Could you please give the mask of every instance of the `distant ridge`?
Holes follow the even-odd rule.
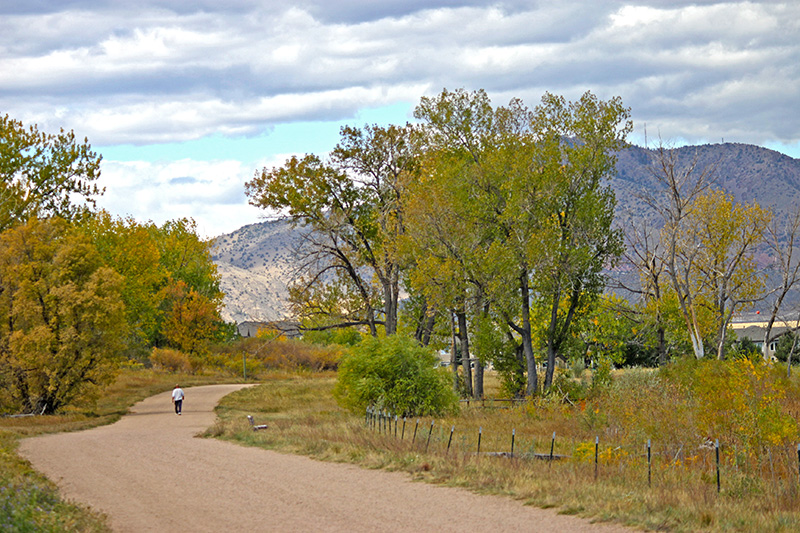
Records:
[[[764,207],[771,207],[777,214],[785,215],[800,203],[800,160],[767,148],[739,143],[724,143],[681,147],[675,149],[679,165],[688,165],[697,156],[698,169],[717,166],[714,175],[716,185],[733,195],[737,201],[750,203],[756,201]],[[634,213],[642,211],[644,206],[637,205],[636,194],[639,190],[653,187],[654,181],[648,167],[657,158],[657,150],[632,146],[618,154],[617,174],[611,183],[617,193],[618,206]]]
[[[226,321],[241,322],[249,320],[256,321],[273,321],[286,317],[287,285],[291,279],[293,271],[292,250],[298,237],[298,231],[287,221],[276,220],[248,225],[213,240],[212,259],[217,265],[221,278],[221,288],[225,293],[223,317]]]
[[[268,321],[286,318],[287,286],[291,281],[294,270],[292,251],[300,233],[286,221],[277,220],[248,225],[215,239],[212,254],[222,278],[221,285],[226,294],[223,316],[228,321]],[[772,208],[778,217],[785,216],[800,203],[800,160],[763,147],[737,143],[725,143],[682,147],[675,149],[679,165],[687,165],[697,156],[698,168],[716,165],[716,183],[741,202],[756,201],[763,206]],[[618,153],[617,175],[610,182],[617,195],[617,211],[635,219],[647,215],[646,207],[636,198],[639,192],[653,188],[654,181],[648,167],[656,158],[657,150],[632,146]]]

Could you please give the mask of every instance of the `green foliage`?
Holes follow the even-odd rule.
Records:
[[[0,231],[25,222],[31,217],[43,217],[56,216],[71,220],[87,213],[94,204],[93,197],[103,193],[93,182],[99,177],[101,157],[94,152],[86,140],[82,144],[77,142],[73,133],[62,130],[56,135],[40,132],[36,125],[27,127],[6,115],[0,117]],[[75,203],[80,196],[84,203]]]
[[[512,398],[520,398],[525,396],[525,361],[519,345],[508,338],[500,329],[495,322],[485,317],[481,317],[478,321],[472,339],[473,348],[484,363],[490,362],[499,376],[503,395]]]
[[[383,339],[367,338],[360,344],[352,348],[343,358],[339,368],[338,378],[334,394],[341,405],[354,411],[359,411],[371,406],[404,416],[441,415],[454,412],[458,405],[458,399],[450,388],[449,377],[446,371],[436,368],[437,359],[430,350],[420,347],[414,340],[397,335]]]
[[[793,362],[798,362],[798,352],[800,352],[800,344],[798,344],[797,334],[793,332],[787,332],[780,337],[777,342],[774,353],[775,358],[782,362],[786,362],[789,358],[790,354]]]
[[[335,328],[321,331],[307,330],[303,333],[303,340],[312,344],[317,344],[323,346],[335,345],[346,346],[354,346],[361,342],[363,337],[361,333],[356,328]]]
[[[22,409],[28,412],[54,412],[77,399],[90,395],[113,378],[115,366],[126,330],[121,276],[105,266],[95,248],[84,235],[71,229],[64,220],[55,218],[43,221],[32,219],[26,224],[0,234],[0,371],[0,378],[8,403],[5,408]]]
[[[597,363],[592,373],[591,390],[593,394],[596,394],[610,386],[612,382],[612,374],[611,376],[612,365],[611,360],[607,358],[601,358]]]
[[[196,354],[206,353],[208,343],[232,337],[230,327],[224,324],[219,314],[222,307],[222,292],[219,287],[219,276],[210,254],[211,242],[200,238],[197,234],[194,222],[188,219],[169,221],[160,227],[151,222],[140,223],[131,218],[114,218],[104,210],[82,221],[81,227],[91,238],[106,264],[124,277],[123,293],[130,330],[124,355],[145,361],[152,347],[167,346]]]
[[[423,98],[414,115],[425,121],[426,147],[423,164],[425,179],[411,189],[413,194],[408,203],[407,238],[413,242],[412,285],[436,305],[448,309],[463,309],[473,300],[492,307],[493,317],[520,337],[528,380],[525,393],[532,395],[537,391],[537,357],[530,309],[532,302],[541,309],[540,329],[548,360],[546,386],[550,384],[556,357],[566,359],[575,345],[576,322],[591,310],[603,288],[602,269],[612,265],[621,252],[620,232],[612,227],[615,199],[606,179],[614,170],[616,151],[621,148],[631,127],[619,97],[603,102],[589,92],[573,103],[547,93],[538,107],[529,110],[519,99],[512,99],[507,106],[493,108],[485,91],[445,90],[435,98]],[[517,365],[507,357],[506,369],[513,371]]]
[[[728,355],[731,357],[739,357],[759,359],[764,359],[761,350],[755,342],[747,337],[742,338],[742,339],[735,341],[732,345],[730,353]]]
[[[589,394],[589,388],[582,378],[582,371],[575,375],[578,368],[583,369],[582,365],[568,371],[558,369],[555,371],[553,385],[547,393],[559,400],[574,402],[585,400]],[[594,379],[591,384],[594,386]]]

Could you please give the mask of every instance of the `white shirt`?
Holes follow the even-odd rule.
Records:
[[[172,393],[172,399],[177,401],[178,400],[183,400],[184,396],[184,393],[181,388],[175,388]]]

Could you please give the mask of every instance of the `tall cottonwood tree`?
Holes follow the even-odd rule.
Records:
[[[470,376],[470,346],[468,322],[471,306],[473,323],[476,314],[486,315],[497,300],[492,288],[502,289],[504,302],[510,300],[504,316],[520,333],[534,390],[537,376],[531,338],[529,314],[519,311],[520,298],[505,298],[509,285],[499,281],[498,275],[508,269],[519,279],[527,280],[527,267],[519,267],[518,253],[526,254],[508,241],[527,244],[527,240],[514,233],[518,226],[510,228],[501,225],[508,194],[508,175],[505,171],[509,156],[523,139],[520,135],[526,126],[527,110],[515,99],[508,108],[494,109],[485,91],[445,90],[436,97],[422,98],[414,116],[425,121],[426,155],[421,187],[416,191],[415,230],[410,233],[416,237],[417,267],[413,275],[422,290],[432,294],[439,304],[454,313],[458,323],[457,336],[464,366],[465,382]],[[482,394],[483,365],[476,366],[474,394]],[[497,246],[499,240],[507,241],[508,246]],[[514,324],[521,315],[522,327]]]
[[[652,173],[657,185],[641,197],[658,215],[663,225],[660,237],[661,254],[653,260],[661,262],[669,280],[670,292],[675,295],[696,359],[705,357],[705,343],[713,345],[718,358],[724,358],[726,334],[731,318],[737,307],[751,303],[763,297],[765,274],[757,268],[754,256],[758,246],[762,244],[772,214],[756,204],[740,204],[730,195],[713,187],[714,166],[699,168],[697,156],[686,162],[681,161],[676,150],[671,150],[660,144],[657,150]]]
[[[464,161],[471,161],[462,177],[468,185],[468,204],[463,207],[475,221],[473,228],[481,237],[482,258],[476,270],[488,275],[487,293],[500,314],[520,338],[528,373],[526,393],[532,396],[538,388],[532,319],[532,302],[545,311],[546,329],[541,333],[549,362],[544,388],[551,386],[555,357],[565,357],[561,350],[575,325],[574,316],[585,309],[602,288],[601,270],[620,253],[620,235],[610,227],[614,205],[613,194],[605,181],[615,166],[614,151],[621,147],[630,128],[628,112],[617,98],[605,103],[588,93],[575,103],[547,94],[535,110],[528,110],[519,99],[493,111],[484,92],[446,91],[436,98],[423,98],[414,115],[426,121],[431,136],[442,149],[460,150]]]
[[[89,239],[58,218],[43,220],[33,218],[25,224],[0,234],[0,380],[6,407],[21,409],[26,412],[53,413],[75,400],[87,396],[111,380],[127,328],[122,297],[122,277],[106,266]]]
[[[546,202],[544,240],[541,252],[543,256],[533,280],[538,301],[547,312],[546,340],[548,365],[545,380],[545,390],[551,386],[557,357],[566,358],[562,350],[575,326],[576,314],[589,311],[604,288],[603,269],[612,265],[622,253],[621,233],[612,227],[616,199],[608,181],[616,166],[616,152],[622,148],[632,127],[629,117],[630,112],[617,97],[603,102],[590,93],[585,93],[578,101],[568,102],[562,97],[546,94],[534,113],[532,129],[540,152],[543,181],[552,187]]]
[[[327,316],[325,327],[366,325],[372,335],[377,335],[379,325],[383,325],[387,335],[396,333],[399,298],[400,263],[396,248],[397,237],[403,233],[405,224],[401,199],[407,180],[413,180],[416,173],[416,152],[414,128],[410,126],[367,126],[362,129],[348,127],[342,128],[340,141],[327,161],[315,155],[291,158],[281,167],[261,170],[245,186],[252,205],[281,213],[308,230],[298,251],[300,276],[292,291],[302,313],[308,316],[342,311],[322,304],[344,298],[351,303],[358,301],[358,306],[348,305],[349,315]]]
[[[651,174],[655,181],[654,187],[642,192],[641,198],[657,215],[662,226],[660,239],[662,252],[655,260],[663,264],[671,287],[676,297],[696,358],[702,358],[705,354],[702,331],[702,318],[699,313],[701,307],[696,300],[697,294],[692,289],[691,280],[686,275],[691,269],[699,249],[696,244],[690,244],[681,240],[682,232],[698,198],[713,185],[714,167],[700,168],[697,157],[684,164],[678,158],[678,153],[660,143],[656,151],[656,156],[651,166]]]
[[[476,273],[478,258],[481,252],[481,232],[468,212],[470,205],[468,198],[469,182],[462,173],[469,167],[459,155],[430,148],[422,163],[423,178],[409,190],[404,209],[407,215],[408,225],[403,241],[403,249],[410,265],[408,275],[410,288],[423,296],[432,309],[445,310],[451,317],[451,360],[455,363],[456,346],[460,352],[464,375],[464,386],[467,393],[481,395],[480,378],[473,386],[467,322],[470,297],[482,284]],[[453,371],[457,376],[457,368],[454,364]]]
[[[39,131],[36,125],[28,126],[7,116],[0,116],[0,231],[25,222],[32,216],[57,216],[67,219],[72,219],[94,207],[94,198],[104,192],[95,184],[100,175],[101,156],[91,150],[87,139],[82,144],[76,140],[74,133],[62,130],[57,134],[49,134]]]

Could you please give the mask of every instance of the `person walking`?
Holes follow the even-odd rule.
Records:
[[[181,415],[182,408],[182,404],[184,397],[184,392],[177,383],[173,389],[172,396],[172,401],[174,405],[176,415]]]

